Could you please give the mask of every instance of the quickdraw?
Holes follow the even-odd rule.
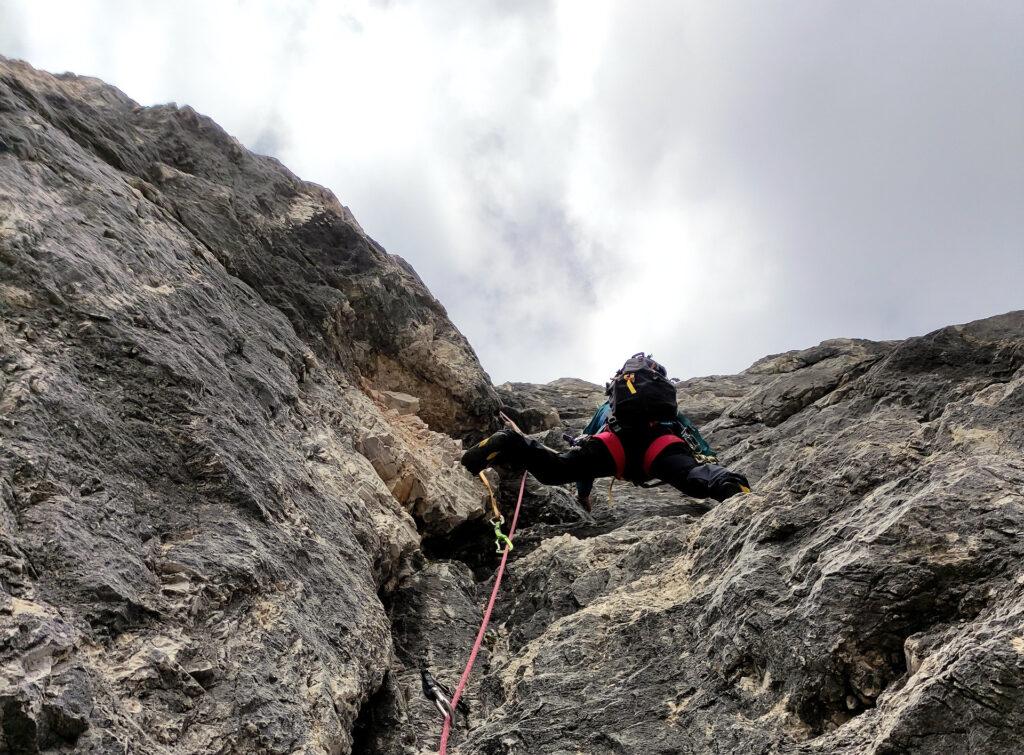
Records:
[[[496,547],[496,553],[503,553],[506,547],[510,552],[514,547],[512,541],[502,531],[501,526],[505,521],[503,516],[491,521],[494,528]]]
[[[490,521],[494,528],[496,547],[496,553],[502,553],[506,545],[510,551],[513,547],[511,540],[503,532],[501,528],[505,521],[503,516],[500,511],[496,497],[484,471],[480,471],[479,476],[488,492],[490,504],[494,515]]]

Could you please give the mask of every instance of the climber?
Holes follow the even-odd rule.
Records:
[[[673,423],[662,423],[671,431],[677,432],[687,445],[698,463],[717,463],[719,458],[690,419],[679,410]],[[597,409],[579,437],[573,437],[567,434],[562,436],[573,445],[577,445],[587,438],[598,434],[606,429],[612,412],[610,402],[606,400]],[[577,500],[590,513],[591,507],[590,494],[594,485],[594,478],[576,480]]]
[[[512,429],[501,430],[464,453],[461,462],[473,475],[495,464],[522,465],[542,483],[552,485],[612,476],[639,484],[656,478],[671,485],[685,494],[700,499],[711,498],[719,502],[740,492],[750,492],[749,483],[744,476],[709,461],[709,456],[702,453],[704,464],[684,438],[685,426],[678,421],[675,387],[667,378],[665,368],[641,352],[630,357],[606,386],[611,412],[603,431],[582,437],[578,445],[562,453],[558,453]],[[589,497],[580,503],[589,504]]]

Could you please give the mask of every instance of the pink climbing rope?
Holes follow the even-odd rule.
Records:
[[[511,545],[510,541],[504,549],[500,563],[495,576],[494,586],[470,655],[457,687],[451,700],[451,710],[455,710],[467,683],[474,663],[481,646],[487,628],[500,586]],[[517,501],[508,534],[509,542],[514,536],[518,517],[525,490],[526,472],[524,472],[521,482]],[[451,717],[445,716],[439,747],[439,755],[446,755],[451,722]]]

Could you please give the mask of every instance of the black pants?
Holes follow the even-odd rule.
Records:
[[[673,486],[688,496],[701,499],[710,497],[721,500],[719,487],[726,477],[731,477],[732,473],[727,468],[711,464],[698,464],[684,444],[671,444],[652,463],[649,475],[644,475],[641,467],[643,454],[653,437],[646,435],[632,438],[620,436],[626,453],[627,463],[625,476],[630,480],[659,479]],[[531,439],[527,439],[523,460],[528,471],[542,483],[553,485],[616,475],[615,460],[602,441],[587,437],[581,444],[559,454]]]

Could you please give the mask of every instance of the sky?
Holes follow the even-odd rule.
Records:
[[[286,0],[147,0],[0,0],[0,53],[46,69],[101,77],[144,105],[176,101],[208,114],[252,150],[275,156],[300,176],[330,188],[377,241],[412,264],[473,346],[493,380],[542,382],[568,375],[601,382],[635,351],[652,352],[676,377],[736,373],[760,357],[838,337],[895,339],[1024,307],[1024,3],[1007,0],[708,1]]]

